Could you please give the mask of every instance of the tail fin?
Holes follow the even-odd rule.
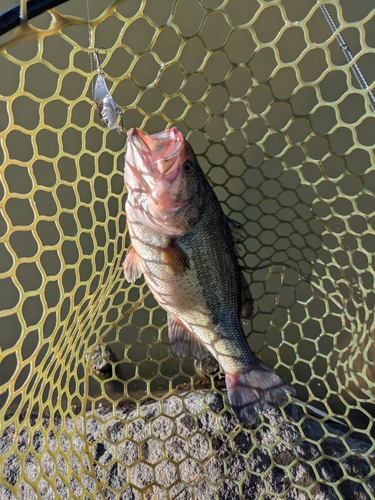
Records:
[[[286,402],[288,393],[295,395],[295,390],[262,362],[256,358],[248,371],[243,373],[226,374],[226,383],[228,390],[229,399],[234,412],[239,422],[246,427],[253,425],[258,422],[260,413],[265,403],[275,406],[280,406]]]

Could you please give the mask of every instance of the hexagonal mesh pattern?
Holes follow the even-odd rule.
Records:
[[[90,24],[85,0],[74,0],[33,20],[29,26],[1,38],[0,121],[0,298],[0,498],[219,499],[331,499],[373,498],[375,361],[374,324],[375,177],[373,167],[375,120],[368,91],[359,84],[316,0],[137,0],[89,2]],[[105,129],[92,105],[94,70],[91,45],[108,49],[102,64],[115,101],[122,108],[124,128],[136,126],[151,134],[176,124],[190,141],[227,214],[242,223],[241,257],[256,303],[254,319],[244,325],[252,350],[296,388],[298,401],[279,409],[265,409],[261,424],[252,431],[238,428],[228,402],[221,372],[208,364],[195,369],[193,359],[180,359],[172,353],[167,338],[166,313],[158,307],[143,281],[131,285],[124,280],[121,266],[128,244],[124,206],[123,172],[125,135]],[[332,1],[326,4],[365,79],[372,85],[375,79],[375,20],[372,2]]]

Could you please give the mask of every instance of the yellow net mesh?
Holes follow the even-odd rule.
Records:
[[[0,39],[0,238],[0,498],[211,499],[215,498],[370,499],[375,495],[373,405],[375,373],[373,267],[375,212],[373,157],[375,120],[368,90],[362,89],[323,15],[320,3],[313,0],[137,0],[89,2],[74,0],[32,21],[28,26]],[[289,404],[280,410],[266,410],[256,431],[237,430],[224,442],[236,425],[217,369],[205,366],[206,375],[196,375],[193,360],[175,357],[167,341],[166,313],[159,308],[142,281],[131,285],[124,280],[121,266],[127,247],[123,178],[125,135],[105,129],[92,105],[92,84],[96,71],[91,48],[101,46],[108,50],[102,65],[114,98],[123,111],[124,128],[136,126],[151,134],[176,124],[191,143],[227,214],[241,222],[246,236],[240,252],[256,303],[255,317],[244,325],[253,351],[294,385],[303,404]],[[375,78],[375,16],[372,2],[332,1],[326,4],[365,79],[372,85]],[[293,266],[312,278],[310,283]]]

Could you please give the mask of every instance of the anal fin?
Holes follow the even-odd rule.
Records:
[[[139,278],[143,273],[141,266],[140,258],[138,254],[132,247],[125,259],[123,263],[124,274],[127,281],[131,282]]]
[[[191,355],[196,358],[200,359],[207,355],[207,349],[199,339],[191,332],[175,317],[169,314],[168,319],[169,340],[174,351],[178,356],[184,357]]]

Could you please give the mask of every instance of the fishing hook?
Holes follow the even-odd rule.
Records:
[[[104,72],[101,66],[100,61],[99,52],[100,50],[104,50],[105,51],[105,55],[108,55],[107,49],[106,48],[101,46],[98,49],[94,49],[94,55],[95,61],[97,65],[97,69],[100,73]]]

